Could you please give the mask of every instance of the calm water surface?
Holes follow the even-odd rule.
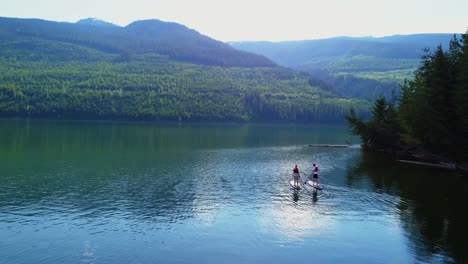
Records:
[[[311,148],[306,144],[319,143],[335,144],[358,143],[357,139],[350,136],[347,127],[327,125],[259,125],[167,124],[0,120],[0,263],[290,263],[294,262],[337,263],[466,263],[468,246],[465,241],[468,234],[466,208],[467,180],[446,171],[417,167],[363,154],[359,148]],[[325,188],[315,196],[308,188],[295,193],[288,185],[295,163],[302,170],[303,179],[310,176],[312,163],[318,163]]]

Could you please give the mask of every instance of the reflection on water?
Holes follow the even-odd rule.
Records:
[[[462,223],[467,223],[468,218],[465,212],[464,195],[468,191],[466,179],[448,171],[431,168],[420,167],[391,161],[370,155],[363,155],[362,158],[348,174],[349,186],[358,186],[364,181],[368,183],[373,190],[387,194],[396,195],[400,197],[394,207],[398,209],[400,221],[405,231],[405,235],[410,239],[410,247],[420,261],[433,263],[448,262],[465,263],[468,257],[464,241],[468,235],[468,227]]]
[[[363,263],[466,262],[464,242],[467,232],[462,196],[467,190],[466,180],[449,175],[445,172],[399,164],[362,154],[359,149],[309,148],[307,144],[356,142],[349,135],[346,128],[335,126],[172,124],[28,121],[20,120],[2,120],[0,126],[0,263],[217,263],[222,259],[223,263],[255,262],[284,263],[309,259],[314,251],[314,261],[321,263]],[[318,163],[321,170],[320,180],[326,189],[315,193],[308,186],[297,192],[288,185],[294,164],[300,165],[304,182],[310,175],[313,163]],[[444,184],[437,183],[444,178]]]
[[[298,190],[294,190],[293,193],[293,200],[294,202],[298,202],[299,198],[299,191]]]

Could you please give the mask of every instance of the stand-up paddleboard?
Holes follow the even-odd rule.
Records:
[[[294,180],[290,180],[292,181],[289,181],[290,186],[295,189],[297,190],[301,190],[301,186],[299,182],[298,181],[298,185],[296,187],[294,184]]]
[[[322,185],[315,182],[309,180],[308,182],[307,180],[307,184],[312,187],[318,190],[323,190],[323,186]]]

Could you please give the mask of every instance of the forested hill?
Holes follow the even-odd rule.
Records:
[[[210,121],[281,121],[285,122],[334,121],[343,121],[351,106],[362,113],[370,110],[370,103],[366,101],[340,98],[333,90],[315,83],[310,75],[278,66],[262,56],[240,51],[204,36],[182,25],[154,20],[138,21],[125,27],[121,27],[95,20],[82,20],[78,23],[61,23],[32,19],[0,18],[0,116],[94,119]]]
[[[411,79],[415,70],[419,65],[421,56],[425,54],[423,49],[428,48],[434,50],[439,44],[446,48],[455,34],[415,34],[413,35],[399,35],[376,38],[372,37],[339,37],[326,39],[278,42],[234,42],[229,45],[239,49],[264,55],[281,65],[309,72],[335,88],[342,96],[368,99],[373,100],[382,96],[392,97],[392,92],[398,95],[404,79]]]
[[[179,61],[207,65],[234,67],[272,67],[277,65],[263,56],[237,50],[222,42],[212,39],[182,25],[175,23],[164,22],[159,20],[149,20],[137,21],[125,27],[120,27],[103,21],[89,20],[82,20],[77,23],[58,22],[34,19],[0,18],[0,39],[4,42],[20,41],[21,46],[31,45],[34,49],[36,41],[56,41],[83,46],[105,52],[121,55],[122,60],[134,54],[144,54],[153,53],[167,56],[171,59]]]

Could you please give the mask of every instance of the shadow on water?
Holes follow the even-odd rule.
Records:
[[[396,206],[400,216],[400,221],[412,248],[413,253],[422,261],[427,263],[444,262],[466,263],[468,259],[468,254],[465,240],[468,235],[468,217],[466,213],[465,195],[468,191],[468,180],[449,171],[404,164],[392,161],[387,158],[364,153],[361,160],[352,169],[348,170],[347,180],[349,185],[358,188],[370,185],[373,191],[389,194],[400,198]]]

